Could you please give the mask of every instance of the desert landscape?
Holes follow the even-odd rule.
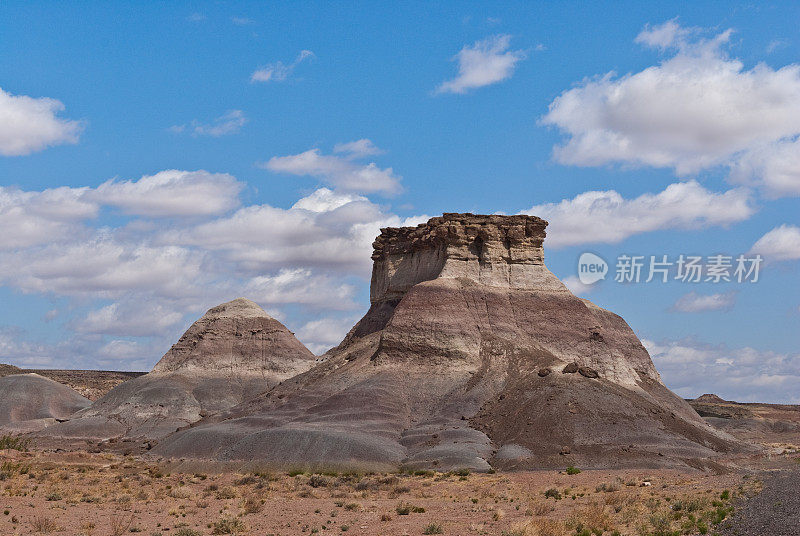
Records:
[[[0,536],[311,536],[800,536],[800,2],[518,1],[101,1],[1,0],[0,22]]]
[[[158,535],[351,533],[376,534],[634,535],[738,534],[736,511],[759,497],[796,485],[800,458],[800,406],[732,403],[710,394],[686,401],[665,388],[647,352],[623,319],[573,295],[543,264],[547,221],[533,216],[446,214],[414,227],[384,228],[374,243],[370,309],[339,345],[317,358],[287,328],[250,300],[241,297],[213,308],[193,324],[148,374],[81,371],[31,371],[2,366],[0,415],[2,534]]]

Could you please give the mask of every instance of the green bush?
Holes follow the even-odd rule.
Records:
[[[569,466],[568,468],[567,466],[566,473],[569,475],[574,475],[582,472],[581,471],[581,470],[573,466]]]
[[[443,534],[443,530],[441,525],[435,523],[431,523],[426,525],[423,531],[423,535],[428,535]]]

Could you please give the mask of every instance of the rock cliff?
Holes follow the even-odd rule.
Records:
[[[400,466],[446,469],[465,467],[474,469],[554,467],[574,463],[589,467],[701,465],[719,453],[747,449],[733,438],[710,427],[681,399],[664,387],[644,347],[622,318],[575,296],[544,266],[543,246],[547,222],[537,217],[446,214],[414,228],[384,229],[374,244],[370,309],[338,346],[327,353],[321,364],[257,397],[167,438],[156,450],[159,455],[175,458],[202,458],[242,464],[300,465],[395,469]]]

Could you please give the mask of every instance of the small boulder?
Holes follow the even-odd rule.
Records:
[[[550,368],[540,368],[537,373],[539,377],[544,377],[548,376],[552,372]]]
[[[578,372],[583,376],[589,378],[598,378],[599,376],[598,372],[592,368],[583,366],[583,367],[578,368]]]
[[[564,367],[562,371],[562,373],[567,373],[572,374],[578,372],[579,368],[577,364],[578,363],[572,362]]]

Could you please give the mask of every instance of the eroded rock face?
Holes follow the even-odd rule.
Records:
[[[530,468],[578,463],[588,467],[681,465],[743,447],[731,437],[713,430],[682,400],[665,388],[645,349],[622,318],[576,297],[544,266],[542,246],[546,221],[530,216],[484,216],[468,214],[446,214],[414,228],[384,229],[374,244],[371,308],[336,349],[331,350],[320,365],[249,401],[168,438],[155,452],[170,457],[198,457],[245,464],[263,462],[284,466],[314,465],[388,469],[403,465],[447,470],[461,466],[484,471],[491,466]],[[573,374],[560,374],[568,365]],[[540,374],[545,369],[560,373]]]
[[[14,374],[0,378],[0,429],[4,432],[26,432],[41,429],[56,422],[56,419],[63,419],[89,406],[91,402],[69,387],[35,374]]]
[[[202,418],[228,409],[272,387],[281,381],[308,370],[317,359],[288,329],[252,301],[240,298],[211,309],[190,327],[163,357],[149,374],[135,378],[117,386],[87,409],[75,415],[69,421],[47,429],[47,435],[78,438],[107,439],[120,437],[158,439]]]
[[[546,220],[531,216],[487,216],[448,213],[415,227],[385,228],[373,244],[374,251],[372,257],[374,264],[371,287],[371,304],[401,299],[411,287],[421,282],[441,278],[468,278],[478,283],[496,287],[516,288],[561,289],[561,283],[544,268],[542,243],[545,237]]]

